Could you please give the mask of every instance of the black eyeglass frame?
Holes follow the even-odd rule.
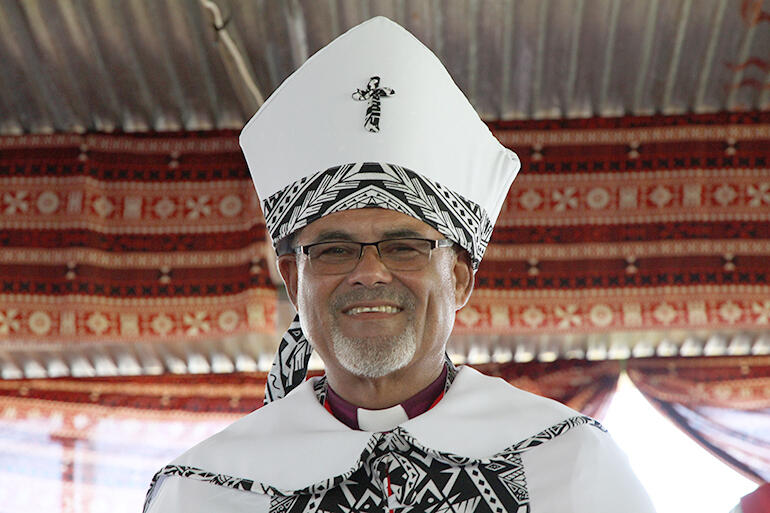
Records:
[[[373,242],[363,242],[347,240],[339,240],[325,241],[304,245],[297,246],[292,249],[295,254],[303,254],[308,256],[311,249],[316,246],[333,243],[359,244],[359,254],[352,269],[360,262],[365,246],[374,246],[377,251],[378,257],[382,262],[382,255],[380,251],[380,243],[404,240],[411,241],[421,241],[428,242],[430,246],[428,254],[428,261],[433,250],[440,248],[454,246],[454,241],[447,239],[433,239],[414,237],[398,237],[394,238],[384,239]],[[312,267],[313,259],[309,258]],[[343,274],[351,271],[345,271],[338,274]],[[387,266],[383,260],[383,265]]]

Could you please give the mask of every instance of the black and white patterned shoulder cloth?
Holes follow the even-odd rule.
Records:
[[[590,417],[576,416],[565,420],[513,445],[489,458],[479,459],[463,457],[425,447],[405,430],[399,427],[391,431],[373,434],[355,465],[349,471],[298,490],[283,490],[251,480],[207,472],[197,468],[174,465],[165,467],[154,477],[145,505],[146,513],[153,495],[153,487],[162,476],[177,476],[198,480],[233,489],[269,495],[270,499],[269,513],[341,513],[392,510],[396,513],[439,511],[490,513],[510,512],[530,513],[530,505],[522,454],[580,426],[594,427],[604,431],[600,423]]]
[[[300,179],[272,195],[263,201],[267,228],[275,245],[280,240],[326,215],[345,210],[376,207],[394,210],[423,221],[466,250],[470,255],[474,268],[478,267],[491,236],[493,226],[486,210],[478,204],[419,174],[405,168],[392,164],[369,162],[336,166]]]

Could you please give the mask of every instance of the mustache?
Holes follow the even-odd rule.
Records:
[[[380,289],[362,289],[352,290],[341,294],[332,300],[331,305],[333,311],[340,311],[344,309],[352,303],[370,301],[387,301],[392,302],[405,310],[414,310],[416,302],[414,296],[407,291],[388,288]]]

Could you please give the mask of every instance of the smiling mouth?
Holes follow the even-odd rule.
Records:
[[[403,310],[399,307],[388,305],[382,305],[380,306],[359,306],[348,309],[343,312],[347,315],[356,315],[368,313],[379,313],[394,314]]]

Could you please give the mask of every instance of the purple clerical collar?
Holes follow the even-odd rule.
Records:
[[[448,371],[445,364],[440,376],[425,388],[399,405],[409,419],[413,418],[425,412],[435,405],[443,395]],[[327,385],[327,394],[324,406],[340,421],[352,429],[360,430],[359,423],[359,408],[340,397],[331,387]]]

